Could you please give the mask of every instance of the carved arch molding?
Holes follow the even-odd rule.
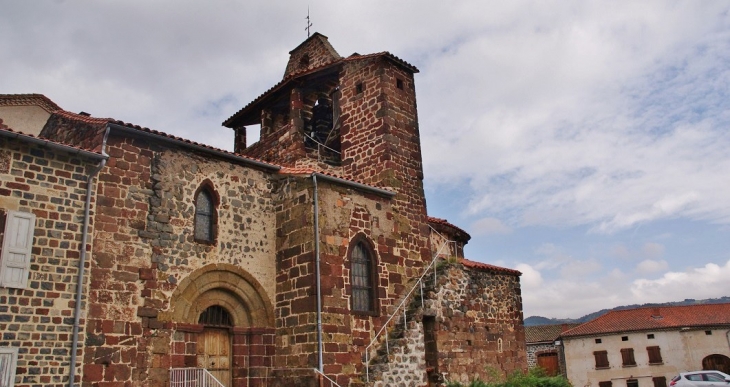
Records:
[[[274,327],[274,321],[273,306],[265,291],[255,278],[241,268],[228,264],[211,264],[197,270],[181,281],[171,298],[171,307],[170,311],[161,315],[159,319],[192,324],[197,324],[199,315],[210,306],[218,305],[224,308],[230,313],[234,327]]]

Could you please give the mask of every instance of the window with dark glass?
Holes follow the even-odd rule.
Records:
[[[654,386],[655,387],[667,387],[666,381],[666,377],[662,376],[660,377],[653,377],[652,379]]]
[[[214,228],[214,210],[212,196],[210,192],[206,189],[202,189],[198,194],[196,198],[195,221],[195,240],[205,242],[212,242],[214,238],[213,232]]]
[[[637,379],[628,379],[626,382],[627,387],[639,387],[639,384]]]
[[[607,368],[609,367],[609,363],[607,355],[607,351],[603,350],[605,351],[596,351],[594,352],[595,362],[595,368]]]
[[[633,348],[623,348],[625,349],[621,349],[622,361],[622,365],[625,366],[636,366],[636,361],[635,361]]]
[[[599,383],[599,387],[612,387],[612,381],[600,381]]]
[[[647,350],[649,358],[649,363],[652,364],[661,364],[662,362],[662,358],[660,348],[659,346],[649,346],[651,347],[647,347]]]
[[[363,243],[359,242],[354,247],[351,254],[352,301],[352,307],[354,311],[361,312],[374,312],[374,302],[373,271],[373,264],[371,255],[369,251]]]

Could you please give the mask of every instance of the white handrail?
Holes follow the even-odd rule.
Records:
[[[445,240],[429,264],[425,269],[417,281],[403,299],[401,303],[394,309],[391,315],[381,328],[375,335],[365,350],[365,358],[366,382],[370,383],[369,376],[370,348],[376,343],[378,342],[378,338],[399,313],[400,309],[410,301],[410,297],[416,288],[420,288],[422,294],[423,290],[422,284],[423,279],[432,267],[434,267],[434,287],[436,284],[436,271],[434,265],[441,253],[444,247],[454,241]],[[404,310],[404,319],[407,319],[405,308]],[[388,347],[387,339],[387,333],[385,337],[386,343],[386,347]],[[431,227],[433,231],[443,237],[443,236]],[[389,354],[389,349],[387,349],[387,350]]]
[[[320,375],[329,381],[331,384],[330,386],[342,387],[333,380],[323,373],[318,370],[317,368],[313,368],[313,369],[315,372],[315,373]]]
[[[226,387],[207,370],[203,368],[170,368],[170,387]]]

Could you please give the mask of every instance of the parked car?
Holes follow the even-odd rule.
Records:
[[[717,371],[711,370],[713,371],[701,371],[683,372],[673,378],[668,386],[672,387],[707,387],[722,386],[726,387],[730,386],[730,375]]]

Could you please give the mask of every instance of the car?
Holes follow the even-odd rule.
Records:
[[[702,371],[683,372],[673,378],[668,387],[706,387],[723,386],[727,387],[730,386],[730,375],[724,373],[719,371],[709,370]]]

